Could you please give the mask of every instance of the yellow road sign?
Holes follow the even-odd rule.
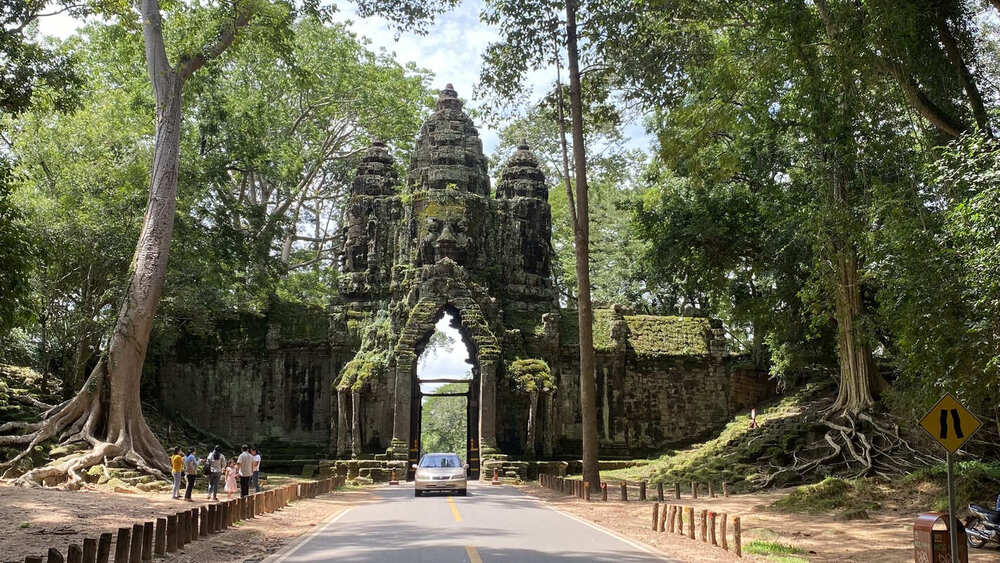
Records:
[[[955,399],[950,393],[946,393],[938,402],[920,421],[920,425],[937,441],[947,450],[952,453],[958,450],[972,434],[981,427],[982,422]]]

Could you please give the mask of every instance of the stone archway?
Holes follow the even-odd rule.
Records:
[[[464,270],[446,257],[436,264],[423,267],[405,302],[414,304],[405,308],[405,319],[394,352],[395,364],[393,438],[392,445],[393,458],[410,460],[419,453],[419,435],[415,426],[419,395],[415,390],[417,361],[438,320],[448,311],[458,322],[458,330],[469,351],[474,377],[478,384],[469,397],[470,421],[477,420],[478,432],[470,432],[469,454],[471,459],[475,451],[480,456],[496,452],[496,385],[497,367],[500,360],[500,345],[488,321],[496,315],[491,309],[494,302],[482,287],[470,280]]]
[[[471,478],[478,479],[480,472],[480,415],[481,373],[479,359],[475,353],[469,332],[462,327],[460,313],[450,302],[439,310],[434,322],[434,326],[446,315],[452,319],[452,327],[458,330],[461,343],[469,354],[468,362],[472,365],[472,377],[468,381],[467,392],[454,394],[466,397],[466,436],[465,441],[470,474]],[[414,349],[416,359],[411,377],[410,422],[410,438],[408,448],[408,476],[412,476],[412,464],[417,462],[422,449],[423,412],[424,414],[423,398],[427,396],[442,396],[435,393],[422,393],[418,364],[433,332],[434,328],[419,340]]]

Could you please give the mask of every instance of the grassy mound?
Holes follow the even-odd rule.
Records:
[[[864,518],[865,511],[881,509],[880,501],[886,497],[888,491],[874,479],[861,479],[849,480],[833,477],[828,477],[821,482],[799,487],[787,496],[775,502],[772,507],[784,512],[829,513],[839,511],[844,519]]]
[[[663,483],[671,485],[676,482],[686,484],[693,480],[704,483],[726,481],[733,492],[745,492],[756,489],[759,478],[773,471],[772,467],[791,464],[794,460],[791,453],[802,445],[821,440],[826,428],[816,423],[823,407],[829,405],[835,390],[830,379],[808,383],[786,396],[758,410],[757,419],[759,428],[749,429],[749,415],[738,416],[725,427],[716,438],[681,450],[671,451],[641,467],[602,472],[602,476],[608,479],[647,480],[653,483]],[[803,482],[811,477],[789,473],[779,485]]]

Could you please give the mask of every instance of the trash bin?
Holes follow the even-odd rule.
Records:
[[[914,559],[916,563],[951,563],[950,541],[947,514],[934,512],[920,514],[914,523],[913,529],[914,539]],[[968,563],[968,550],[967,539],[964,527],[956,518],[955,523],[957,531],[958,563]]]

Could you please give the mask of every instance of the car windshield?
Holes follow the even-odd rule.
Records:
[[[423,457],[420,462],[419,467],[424,468],[461,468],[461,463],[458,457],[453,454],[428,454]]]

